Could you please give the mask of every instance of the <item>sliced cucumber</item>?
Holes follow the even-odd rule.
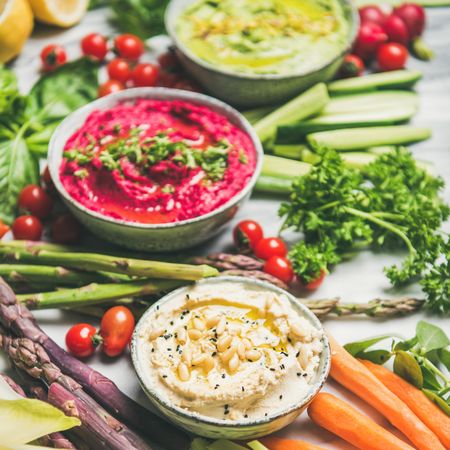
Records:
[[[300,161],[294,160],[271,155],[265,155],[264,158],[262,170],[262,175],[278,177],[296,177],[308,173],[310,169],[311,165]]]
[[[255,191],[260,193],[280,195],[288,195],[291,191],[291,186],[294,178],[284,178],[262,175],[261,174],[255,185]]]

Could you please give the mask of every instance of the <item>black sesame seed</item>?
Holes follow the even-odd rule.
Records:
[[[170,321],[170,325],[173,326],[174,322],[172,321]]]
[[[298,357],[300,354],[300,352],[297,352],[295,356]]]
[[[248,418],[248,414],[246,414],[245,413],[244,418]]]
[[[283,395],[280,395],[279,398],[281,401],[283,397]]]
[[[225,415],[229,414],[230,411],[229,410],[225,410],[224,412],[224,416]]]
[[[162,377],[165,378],[167,378],[167,375],[163,375]]]
[[[244,386],[241,387],[243,393],[245,390]]]
[[[226,376],[225,374],[222,374],[222,375],[223,380]]]
[[[299,372],[298,371],[296,375],[299,377],[301,376],[301,373]]]
[[[213,357],[217,355],[217,353],[215,350],[211,355],[212,357],[213,355]]]

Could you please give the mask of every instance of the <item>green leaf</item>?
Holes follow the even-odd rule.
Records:
[[[26,186],[30,184],[36,184],[39,179],[39,170],[37,161],[30,153],[23,137],[23,127],[14,138],[7,140],[8,139],[0,140],[0,219],[6,223],[11,224],[15,217],[17,209],[17,201],[20,191]]]
[[[450,406],[447,401],[446,401],[435,392],[427,389],[423,389],[423,391],[427,397],[443,410],[449,417],[450,415]]]
[[[438,357],[441,363],[445,366],[448,371],[450,371],[450,351],[446,349],[443,348],[438,350]]]
[[[10,114],[14,101],[19,95],[17,80],[14,74],[11,70],[0,64],[0,115]]]
[[[394,350],[405,350],[405,351],[410,349],[416,345],[418,340],[417,341],[417,337],[416,336],[411,339],[397,342],[394,346],[393,349]]]
[[[442,329],[432,324],[428,323],[424,321],[419,321],[417,325],[416,332],[418,342],[423,352],[427,352],[431,351],[435,349],[441,349],[450,346],[450,340]]]
[[[386,350],[382,349],[378,350],[375,350],[364,352],[359,353],[357,356],[358,358],[368,360],[374,363],[382,365],[386,363],[391,357],[392,353]]]
[[[361,341],[354,342],[346,344],[344,347],[352,356],[359,357],[361,352],[363,352],[375,344],[381,341],[392,337],[392,335],[381,335],[383,336],[376,337],[369,339]]]
[[[421,368],[423,377],[423,387],[428,389],[439,390],[442,388],[442,387],[435,374],[427,368],[421,364]]]
[[[395,373],[412,384],[417,388],[421,389],[423,385],[423,377],[421,369],[419,365],[414,357],[408,353],[404,351],[398,351],[395,356],[393,368]]]
[[[98,82],[98,70],[99,64],[86,58],[83,58],[66,64],[42,76],[30,91],[27,112],[30,118],[39,115],[40,121],[45,120],[49,120],[61,119],[73,111],[97,98]]]

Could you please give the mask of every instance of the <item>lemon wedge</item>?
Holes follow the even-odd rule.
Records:
[[[22,48],[33,29],[33,13],[27,0],[0,0],[0,62],[4,63],[10,60],[19,54]]]
[[[88,7],[89,0],[29,0],[36,19],[45,23],[62,27],[69,27],[79,22],[84,15]]]

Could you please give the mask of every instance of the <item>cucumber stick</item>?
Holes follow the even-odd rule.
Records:
[[[431,135],[431,131],[427,128],[422,128],[403,125],[398,126],[373,127],[359,128],[353,128],[312,133],[306,136],[309,143],[313,148],[324,147],[333,148],[337,150],[357,150],[375,146],[392,145],[401,145],[420,141],[428,139]]]
[[[272,176],[260,175],[255,185],[255,191],[260,193],[277,194],[281,194],[285,195],[291,193],[291,188],[292,182],[295,178],[286,178],[276,177]]]
[[[328,92],[325,84],[319,83],[314,86],[295,98],[269,114],[254,124],[254,128],[262,143],[270,142],[275,138],[278,125],[301,121],[320,112],[329,100]]]
[[[310,169],[310,164],[305,163],[300,161],[279,157],[271,155],[265,155],[264,158],[262,168],[262,175],[278,177],[296,177],[308,173]]]
[[[334,81],[328,84],[328,90],[331,95],[355,92],[361,92],[379,89],[411,88],[422,76],[421,72],[413,70],[398,70],[387,72],[370,74],[362,77],[356,77]]]

